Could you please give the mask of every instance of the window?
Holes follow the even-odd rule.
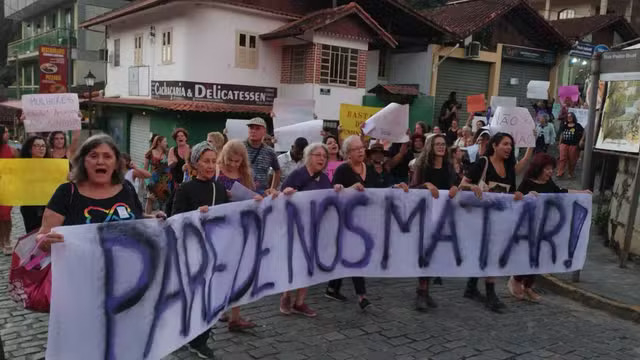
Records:
[[[343,85],[351,87],[357,87],[358,73],[358,59],[359,51],[355,49],[326,45],[322,45],[320,84],[326,84]]]
[[[143,37],[140,33],[140,35],[136,35],[134,41],[134,64],[135,66],[139,66],[143,65]]]
[[[292,47],[291,56],[291,83],[296,84],[300,84],[305,83],[306,68],[305,66],[306,54],[307,48],[303,46]]]
[[[558,14],[558,19],[571,19],[575,17],[575,10],[573,9],[562,9]]]
[[[237,32],[236,61],[236,67],[242,68],[255,69],[257,68],[258,57],[257,50],[257,35],[241,32]]]
[[[57,14],[55,13],[48,15],[46,20],[47,22],[47,29],[56,29],[57,27]]]
[[[113,62],[113,66],[115,67],[119,67],[120,65],[120,39],[115,39],[114,42],[113,57],[114,55]]]
[[[165,64],[171,64],[172,62],[172,30],[167,30],[162,33],[162,63]]]
[[[387,79],[389,74],[389,56],[390,58],[389,52],[385,49],[381,49],[379,53],[378,74],[378,78],[381,79]]]

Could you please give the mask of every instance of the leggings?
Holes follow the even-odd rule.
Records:
[[[364,277],[352,277],[353,284],[357,295],[366,295],[366,288],[365,281]],[[340,292],[340,290],[342,283],[342,279],[336,279],[330,281],[328,285],[329,288],[336,292]]]

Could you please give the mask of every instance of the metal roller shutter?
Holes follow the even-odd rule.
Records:
[[[150,118],[147,116],[137,115],[133,115],[131,120],[130,129],[130,156],[135,163],[142,167],[144,163],[144,154],[149,150],[150,128]]]
[[[532,99],[527,99],[527,86],[530,80],[549,81],[550,74],[550,70],[548,66],[539,64],[526,63],[510,61],[503,61],[501,70],[500,79],[499,96],[517,97],[517,106],[528,108],[533,113],[532,102],[536,101]],[[518,79],[518,85],[511,85],[511,78]]]
[[[436,87],[434,123],[438,123],[441,108],[448,98],[450,92],[456,91],[458,102],[462,104],[458,117],[464,125],[468,116],[466,109],[466,98],[470,95],[483,94],[488,94],[488,90],[490,74],[490,63],[476,61],[447,58],[438,68],[438,77]]]

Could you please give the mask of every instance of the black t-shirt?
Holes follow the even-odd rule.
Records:
[[[579,123],[575,123],[575,126],[569,128],[566,124],[562,124],[560,130],[560,140],[562,144],[570,145],[574,146],[579,144],[584,132],[584,128]]]
[[[352,167],[349,163],[345,162],[337,167],[334,173],[332,181],[332,185],[341,185],[347,188],[352,186],[357,183],[365,185],[365,181],[361,177],[360,175],[353,171]],[[366,178],[370,175],[368,169],[367,171]]]
[[[395,181],[399,183],[408,181],[409,164],[415,157],[414,153],[411,148],[409,151],[405,154],[401,160],[395,167],[390,170],[391,174],[395,180]],[[389,157],[393,157],[399,153],[401,148],[402,144],[398,143],[393,143],[389,149]]]
[[[366,178],[364,184],[365,187],[370,188],[388,188],[394,185],[392,175],[384,170],[380,173],[376,172],[374,165],[368,165],[367,167]]]
[[[535,182],[530,179],[524,179],[518,188],[518,191],[526,195],[527,194],[532,191],[539,193],[567,193],[569,190],[561,188],[551,180],[547,182],[542,184]]]
[[[215,206],[229,202],[226,190],[224,186],[214,181],[205,181],[194,178],[191,180],[181,184],[175,194],[173,207],[172,210],[172,215],[192,211],[197,209],[201,206],[213,206],[213,188],[212,183],[215,187]]]
[[[90,224],[142,219],[143,217],[143,209],[136,192],[132,185],[128,181],[124,181],[122,185],[122,190],[112,197],[104,199],[93,199],[80,194],[76,185],[71,183],[66,183],[59,186],[47,205],[47,208],[65,217],[63,226],[73,225]]]
[[[449,190],[455,183],[455,172],[450,166],[444,166],[440,168],[425,167],[422,172],[422,179],[421,183],[416,185],[422,185],[427,182],[433,184],[437,189],[442,190]]]
[[[447,146],[452,146],[453,144],[457,139],[457,128],[456,130],[452,130],[450,127],[446,132],[445,135]]]
[[[487,157],[482,157],[470,166],[465,176],[470,179],[473,184],[478,184],[482,177],[485,166],[488,162],[487,172],[484,181],[490,189],[489,192],[506,193],[514,193],[516,190],[516,181],[515,166],[510,167],[505,163],[506,176],[502,177],[497,173],[491,162]]]

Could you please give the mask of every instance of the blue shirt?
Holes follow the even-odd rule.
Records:
[[[309,173],[305,165],[301,167],[296,169],[289,174],[282,185],[283,190],[290,187],[298,191],[308,191],[313,190],[328,189],[333,188],[328,177],[324,172],[320,172],[318,176],[314,178]]]

